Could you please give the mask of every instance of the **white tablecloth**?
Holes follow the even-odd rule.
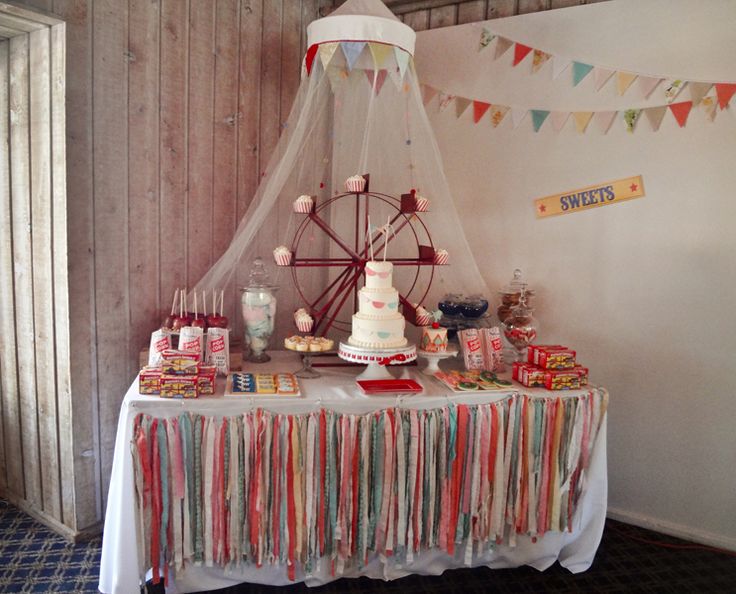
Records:
[[[299,381],[303,397],[299,399],[224,397],[224,380],[218,380],[218,395],[191,400],[170,400],[138,394],[138,380],[133,382],[124,399],[119,419],[104,528],[99,587],[105,594],[127,594],[139,591],[139,574],[136,540],[135,493],[131,447],[134,417],[141,412],[154,416],[169,417],[188,411],[210,416],[232,416],[254,405],[277,412],[298,414],[324,407],[340,412],[359,413],[395,406],[425,408],[445,405],[449,402],[469,404],[491,402],[505,398],[516,391],[535,396],[551,396],[549,391],[519,387],[500,392],[455,394],[435,379],[421,374],[416,367],[402,367],[400,375],[415,379],[423,385],[424,393],[412,396],[365,397],[355,385],[356,367],[320,367],[322,378]],[[529,565],[543,571],[557,560],[574,574],[590,568],[602,535],[607,504],[606,419],[604,418],[590,459],[583,496],[576,512],[575,527],[572,533],[549,532],[534,542],[528,537],[518,536],[514,547],[504,543],[485,554],[474,556],[471,566],[505,568]],[[193,566],[179,572],[166,592],[192,592],[221,588],[244,582],[278,585],[289,584],[285,567],[264,566],[260,568],[246,566],[239,569],[212,568]],[[421,553],[407,566],[387,565],[377,558],[361,570],[348,575],[387,579],[394,579],[410,574],[438,575],[447,569],[465,566],[460,552],[453,558],[442,551],[429,550]],[[300,368],[299,360],[293,353],[275,352],[271,363],[250,367],[253,372],[270,371],[293,372]],[[323,584],[333,579],[324,563],[302,579],[310,586]],[[564,392],[566,396],[578,395],[584,391]]]

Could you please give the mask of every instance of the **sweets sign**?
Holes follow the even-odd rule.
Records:
[[[645,196],[644,191],[642,177],[639,175],[623,179],[590,186],[580,189],[541,198],[535,200],[535,209],[537,218],[541,218],[571,213],[616,203]]]

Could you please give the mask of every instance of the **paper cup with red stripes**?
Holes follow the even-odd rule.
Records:
[[[346,189],[350,192],[363,192],[365,188],[366,182],[365,178],[358,175],[349,177],[346,181],[345,184]]]
[[[449,262],[449,255],[447,251],[443,249],[435,250],[434,259],[434,265],[447,265]]]
[[[292,259],[292,252],[285,246],[278,246],[273,252],[274,259],[277,265],[282,266],[290,266]]]
[[[302,195],[295,200],[293,204],[293,211],[296,213],[305,214],[309,214],[312,210],[314,202],[311,196],[306,195]]]
[[[429,200],[426,198],[421,196],[417,196],[415,200],[415,208],[416,212],[427,212],[429,207]]]

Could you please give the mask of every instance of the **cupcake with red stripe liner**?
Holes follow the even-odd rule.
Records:
[[[292,252],[287,246],[281,245],[274,249],[273,254],[276,264],[280,266],[290,266],[292,259]]]
[[[303,308],[300,308],[294,312],[294,317],[297,327],[300,332],[307,333],[311,332],[313,325],[314,321],[312,316]]]
[[[350,192],[363,192],[365,188],[366,184],[366,179],[359,175],[355,175],[350,177],[346,180],[345,185],[346,189]]]
[[[447,265],[449,262],[449,255],[447,250],[441,249],[436,249],[434,255],[434,265]]]
[[[431,323],[432,317],[431,313],[422,306],[415,303],[416,317],[416,326],[427,326]]]
[[[415,208],[416,212],[427,212],[429,207],[429,200],[422,196],[417,195],[415,199]]]
[[[314,201],[312,197],[308,195],[301,195],[294,201],[293,206],[293,211],[297,213],[305,214],[309,214],[313,209]]]

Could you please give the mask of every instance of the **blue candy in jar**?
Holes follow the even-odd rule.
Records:
[[[438,304],[439,309],[445,316],[456,316],[461,314],[461,308],[462,298],[460,295],[452,294],[447,294]]]

